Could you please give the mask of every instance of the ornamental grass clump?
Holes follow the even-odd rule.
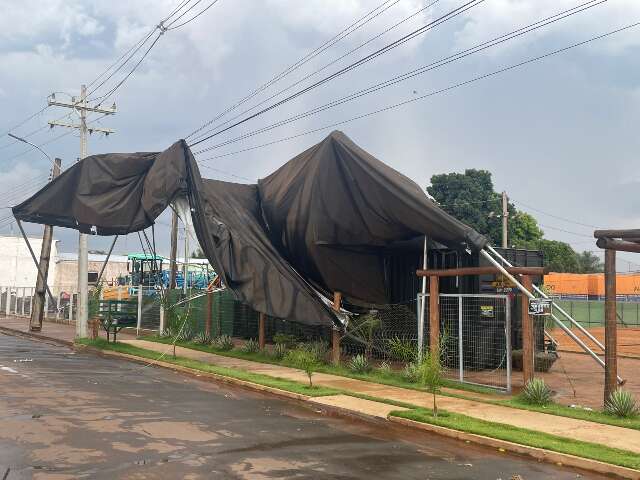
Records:
[[[233,341],[229,335],[222,335],[217,337],[213,340],[212,345],[215,349],[222,351],[228,351],[233,349],[234,347]]]
[[[419,370],[418,366],[415,362],[407,363],[402,371],[401,375],[404,380],[410,383],[416,383],[419,379]]]
[[[391,375],[393,372],[391,365],[388,362],[384,361],[378,365],[377,370],[380,374],[387,376]]]
[[[371,367],[368,360],[366,356],[361,354],[358,354],[351,358],[348,366],[351,371],[355,373],[362,374],[366,373],[370,371]]]
[[[521,400],[529,405],[544,406],[548,405],[551,401],[552,392],[542,379],[538,378],[531,379],[533,380],[528,381],[520,395]]]
[[[254,339],[248,339],[241,348],[241,352],[250,354],[259,352],[260,348],[258,341]]]
[[[281,360],[284,359],[289,350],[286,344],[282,343],[276,343],[273,347],[273,348],[271,352],[272,357],[277,360]]]
[[[634,396],[628,391],[621,389],[616,389],[609,397],[608,401],[605,404],[605,412],[613,416],[621,418],[632,418],[638,416],[640,413],[640,408]]]
[[[193,343],[201,345],[207,345],[211,344],[212,339],[210,335],[203,331],[201,331],[196,334],[193,339]]]

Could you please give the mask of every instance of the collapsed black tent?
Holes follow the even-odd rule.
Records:
[[[88,157],[64,172],[56,179],[23,203],[13,208],[13,214],[18,220],[71,228],[100,235],[128,234],[149,227],[168,205],[179,197],[188,198],[196,235],[205,255],[239,300],[268,315],[313,325],[334,323],[334,315],[320,296],[339,291],[357,301],[368,303],[385,303],[385,251],[402,242],[424,236],[454,249],[482,249],[487,242],[484,237],[446,213],[430,200],[417,184],[364,151],[341,132],[333,132],[321,142],[295,157],[255,186],[201,178],[197,164],[184,139],[159,153],[103,154]]]

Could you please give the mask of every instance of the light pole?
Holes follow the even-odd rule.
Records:
[[[34,301],[30,319],[30,331],[41,331],[44,314],[44,309],[46,302],[45,294],[46,292],[46,280],[48,275],[53,229],[51,225],[45,225],[43,235],[36,284]],[[60,174],[61,168],[61,159],[57,158],[54,160],[43,150],[39,146],[28,141],[11,133],[7,133],[10,137],[29,145],[40,151],[53,165],[51,176],[52,181]]]

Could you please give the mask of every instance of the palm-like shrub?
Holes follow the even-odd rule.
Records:
[[[286,355],[289,350],[286,344],[282,343],[276,343],[273,347],[272,351],[272,355],[276,360],[280,360],[284,359]]]
[[[411,362],[406,364],[403,370],[401,375],[404,380],[412,383],[416,383],[419,379],[420,374],[418,366],[415,362]]]
[[[361,374],[366,373],[371,369],[369,362],[366,356],[361,354],[358,354],[351,358],[349,364],[349,368],[352,372]]]
[[[222,335],[217,337],[213,340],[212,345],[215,349],[223,351],[228,351],[233,349],[234,347],[233,341],[229,335]]]
[[[200,332],[199,332],[194,336],[192,341],[197,344],[204,345],[208,345],[211,343],[212,339],[210,335],[203,331],[202,331]]]
[[[605,412],[613,416],[624,418],[631,418],[640,414],[640,409],[634,396],[629,392],[622,389],[616,389],[609,397],[608,401],[605,404]]]
[[[258,341],[254,339],[248,339],[244,344],[241,349],[242,352],[247,353],[255,353],[259,351],[260,349]]]
[[[551,401],[552,392],[542,379],[538,378],[528,381],[520,395],[521,400],[526,403],[531,405],[544,406],[550,403]]]
[[[396,336],[387,340],[387,347],[389,352],[389,356],[395,360],[403,362],[412,362],[416,360],[417,356],[417,351],[415,343],[410,339],[409,339]]]

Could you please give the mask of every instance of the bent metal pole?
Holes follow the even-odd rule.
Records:
[[[605,367],[604,361],[594,352],[562,322],[556,317],[552,315],[552,317],[558,326],[603,368]],[[535,299],[536,297],[530,292],[496,260],[484,249],[479,252],[491,263],[525,294],[529,299]],[[624,380],[618,376],[618,382],[622,384]]]
[[[586,336],[600,348],[604,351],[605,349],[604,345],[587,330],[579,323],[572,318],[567,312],[554,302],[553,301],[554,308],[566,317],[580,332]],[[502,261],[506,266],[510,267],[513,265],[503,257],[491,246],[487,244],[487,249]],[[550,298],[546,293],[534,284],[533,289],[544,298]]]

